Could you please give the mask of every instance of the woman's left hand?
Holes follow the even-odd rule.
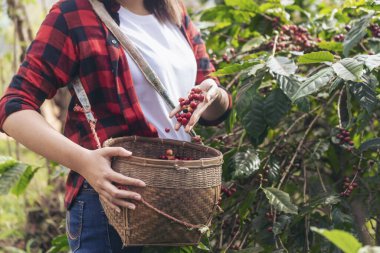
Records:
[[[214,101],[217,98],[221,91],[220,91],[216,82],[212,79],[206,79],[200,84],[195,87],[198,88],[202,90],[202,94],[204,95],[204,99],[202,103],[201,101],[193,112],[191,117],[185,128],[186,133],[191,131],[191,130],[199,120],[202,115],[205,111]],[[179,104],[175,109],[170,112],[169,117],[171,118],[181,111],[182,111],[182,108]],[[181,124],[177,122],[175,128],[176,131],[180,129],[181,125]]]

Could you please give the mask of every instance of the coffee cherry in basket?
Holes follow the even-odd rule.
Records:
[[[163,160],[194,160],[193,158],[185,157],[181,157],[177,155],[176,155],[172,149],[168,149],[165,151],[165,155],[161,155],[157,158]]]
[[[166,151],[166,155],[169,156],[173,156],[174,154],[173,150],[171,149],[167,149]]]

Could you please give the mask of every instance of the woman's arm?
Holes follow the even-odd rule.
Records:
[[[134,192],[123,190],[119,190],[113,183],[124,185],[145,186],[145,183],[140,180],[127,177],[112,170],[110,160],[114,156],[130,156],[132,153],[120,147],[111,147],[94,150],[88,150],[73,142],[51,127],[39,113],[33,110],[23,110],[12,114],[4,120],[3,129],[6,133],[14,138],[31,150],[49,159],[57,162],[73,170],[82,175],[99,194],[101,198],[107,202],[117,210],[121,210],[116,206],[121,206],[133,209],[136,207],[132,204],[124,199],[133,199],[140,200],[141,196]]]
[[[191,44],[197,63],[196,85],[206,91],[210,90],[209,94],[212,103],[206,104],[196,112],[186,127],[186,131],[189,131],[197,123],[207,126],[217,125],[226,119],[232,108],[232,99],[231,94],[220,85],[217,77],[210,77],[210,74],[214,72],[215,68],[211,62],[207,51],[205,43],[198,28],[194,24],[188,14],[185,6],[181,0],[183,14],[183,26],[187,36]],[[218,86],[218,90],[210,89],[214,85]],[[177,128],[179,128],[177,124]]]
[[[133,204],[124,200],[124,198],[140,199],[137,193],[117,189],[113,184],[144,186],[142,181],[126,177],[113,171],[110,166],[110,156],[128,156],[132,154],[121,148],[104,148],[92,151],[79,146],[52,128],[38,112],[41,105],[45,100],[53,97],[56,93],[57,89],[67,85],[75,74],[79,64],[77,47],[60,6],[61,1],[52,7],[41,26],[35,38],[30,46],[23,62],[0,101],[0,131],[2,130],[33,151],[59,163],[81,174],[94,188],[99,194],[101,198],[110,203],[115,203],[110,205],[116,209],[116,205],[134,208]]]

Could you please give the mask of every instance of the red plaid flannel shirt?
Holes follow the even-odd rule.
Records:
[[[107,138],[132,135],[157,137],[157,132],[154,126],[147,122],[138,102],[127,60],[124,51],[115,38],[98,18],[94,12],[89,2],[85,0],[61,0],[53,6],[43,22],[20,67],[0,101],[0,131],[6,117],[17,111],[29,109],[38,111],[44,100],[52,98],[56,94],[57,89],[67,86],[72,95],[65,126],[64,135],[76,143],[88,149],[96,149],[96,144],[94,140],[84,114],[73,110],[74,106],[80,104],[72,88],[68,85],[72,79],[79,76],[90,101],[94,114],[97,119],[96,130],[102,144]],[[199,32],[195,27],[184,8],[181,30],[193,49],[198,65],[196,84],[204,80],[214,69],[209,60],[204,43]],[[65,206],[69,207],[72,201],[78,193],[85,178],[71,170],[66,183]],[[120,5],[112,0],[103,0],[104,5],[116,22],[119,23],[118,12]],[[220,123],[228,113],[229,109],[224,115],[214,122],[208,122],[202,121],[203,124],[210,125]]]

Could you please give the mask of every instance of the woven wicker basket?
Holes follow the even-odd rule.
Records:
[[[115,228],[125,245],[159,245],[170,246],[193,245],[197,244],[201,237],[201,231],[209,226],[220,195],[221,175],[221,168],[223,161],[223,156],[218,150],[208,147],[192,143],[165,139],[130,136],[106,140],[103,146],[119,146],[131,151],[134,156],[126,158],[116,157],[112,163],[112,169],[124,175],[143,180],[147,186],[142,188],[136,187],[128,187],[133,191],[138,192],[142,197],[142,202],[136,202],[136,210],[131,210],[124,208],[118,213],[101,201],[102,205],[111,225]],[[168,149],[172,149],[174,153],[182,157],[190,157],[195,160],[162,160],[156,159]]]

